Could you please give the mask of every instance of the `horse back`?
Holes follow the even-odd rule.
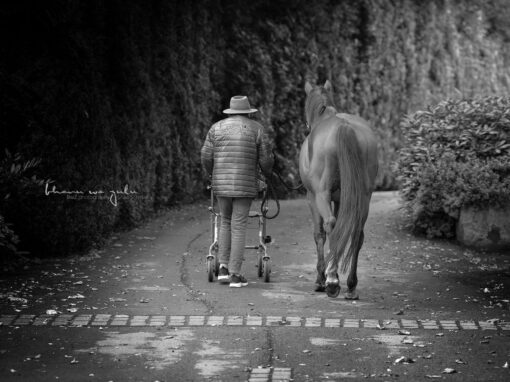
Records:
[[[314,128],[304,143],[300,155],[300,171],[303,182],[308,183],[306,178],[310,178],[313,172],[316,175],[323,172],[328,166],[331,173],[336,173],[338,144],[336,139],[338,129],[343,128],[352,129],[355,133],[360,150],[365,159],[366,167],[370,184],[369,188],[373,188],[378,167],[377,150],[377,142],[368,122],[362,118],[354,115],[342,113],[338,113],[324,120]]]

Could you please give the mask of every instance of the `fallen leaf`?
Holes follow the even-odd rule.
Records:
[[[122,298],[109,298],[109,301],[112,302],[122,302],[127,301],[126,299]]]
[[[83,295],[78,293],[78,294],[66,297],[69,299],[83,299],[86,297],[84,296]]]
[[[394,364],[400,364],[398,363],[408,364],[416,362],[412,359],[413,358],[402,356],[398,358],[394,361]]]
[[[8,301],[13,302],[19,302],[24,304],[28,303],[28,300],[24,298],[12,296],[9,296],[8,299]]]

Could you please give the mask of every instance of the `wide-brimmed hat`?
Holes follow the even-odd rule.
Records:
[[[245,96],[233,96],[230,101],[230,108],[224,110],[223,113],[228,114],[245,114],[257,112],[257,109],[251,108],[248,98]]]

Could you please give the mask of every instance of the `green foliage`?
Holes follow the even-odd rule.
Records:
[[[19,242],[19,238],[9,226],[5,221],[4,217],[0,214],[0,254],[2,254],[11,252],[11,253],[16,251],[16,246]]]
[[[479,206],[500,205],[510,202],[510,98],[488,97],[474,100],[447,100],[425,111],[414,113],[402,123],[402,128],[407,139],[407,143],[401,151],[398,163],[402,194],[416,230],[431,236],[453,237],[460,210],[464,206]]]
[[[503,17],[479,0],[462,2],[438,0],[423,2],[405,0],[357,1],[209,0],[185,1],[62,1],[46,2],[26,0],[1,5],[0,22],[11,33],[0,35],[0,144],[29,158],[42,157],[37,173],[53,180],[58,190],[118,190],[127,185],[138,193],[119,200],[118,207],[101,198],[78,200],[59,195],[45,195],[42,186],[29,193],[17,193],[2,213],[28,249],[41,255],[61,255],[85,250],[115,230],[133,227],[156,210],[203,197],[206,182],[200,169],[199,150],[210,124],[223,117],[221,113],[233,95],[245,93],[260,111],[256,117],[269,129],[278,157],[278,170],[289,184],[298,183],[298,153],[306,131],[303,109],[305,80],[322,84],[327,78],[333,83],[337,107],[342,112],[358,114],[371,122],[380,140],[380,169],[376,185],[380,190],[397,187],[392,167],[402,146],[399,124],[401,116],[448,97],[509,93],[510,69]],[[504,0],[490,0],[497,5]]]
[[[40,187],[45,183],[51,183],[51,180],[46,180],[38,178],[33,172],[41,162],[37,157],[29,160],[24,160],[19,153],[12,154],[6,149],[4,156],[0,162],[0,253],[16,252],[19,241],[19,237],[12,229],[10,224],[6,222],[4,217],[1,212],[12,208],[13,202],[19,195],[32,193],[35,187]]]

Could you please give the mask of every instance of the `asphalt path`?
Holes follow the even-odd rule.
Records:
[[[91,251],[87,256],[45,260],[14,274],[5,272],[0,278],[0,381],[341,381],[345,380],[404,381],[450,380],[455,381],[509,381],[510,343],[509,339],[510,255],[503,253],[482,253],[447,242],[415,237],[407,231],[397,193],[374,193],[358,270],[360,300],[354,301],[329,297],[314,291],[316,257],[309,210],[303,199],[282,201],[280,214],[276,219],[267,221],[267,233],[273,238],[268,247],[272,270],[270,283],[257,277],[256,251],[246,250],[243,271],[250,284],[242,289],[207,281],[206,258],[211,239],[210,218],[206,203],[198,203],[163,213],[137,229],[119,234],[101,250]],[[251,219],[246,244],[256,244],[258,231],[256,219]],[[345,276],[341,277],[342,290],[346,291]]]

